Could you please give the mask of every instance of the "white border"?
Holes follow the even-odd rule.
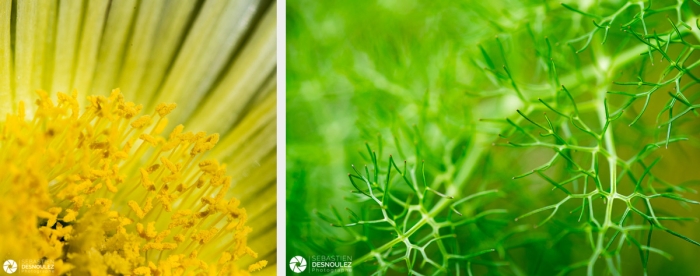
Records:
[[[279,0],[277,3],[277,251],[277,274],[282,276],[286,274],[286,209],[286,46],[286,0]]]

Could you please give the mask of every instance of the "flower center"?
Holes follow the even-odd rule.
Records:
[[[185,132],[181,124],[166,136],[161,136],[168,123],[167,115],[175,108],[176,104],[159,104],[153,114],[138,116],[143,106],[125,101],[118,88],[108,97],[88,96],[89,104],[81,114],[76,91],[71,95],[60,93],[55,104],[46,92],[40,91],[36,112],[30,120],[26,119],[24,103],[20,102],[16,114],[8,115],[5,121],[0,123],[0,194],[8,195],[0,201],[0,225],[7,225],[0,230],[0,254],[17,258],[43,258],[55,261],[55,268],[59,274],[69,270],[78,271],[143,275],[147,274],[197,272],[234,273],[239,270],[235,262],[245,256],[257,258],[257,254],[247,246],[247,236],[252,229],[245,225],[247,218],[246,210],[240,207],[240,202],[227,194],[231,185],[231,178],[225,174],[226,167],[213,160],[204,160],[207,151],[215,146],[219,138],[218,134]],[[260,261],[247,268],[251,271],[262,269],[268,262]]]

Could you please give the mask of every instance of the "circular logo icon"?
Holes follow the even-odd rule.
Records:
[[[9,259],[11,260],[6,260],[3,265],[3,268],[6,273],[10,274],[15,273],[18,267],[17,263],[13,260]]]
[[[293,272],[298,273],[305,271],[307,264],[306,260],[303,257],[299,256],[294,256],[290,261],[290,268]]]

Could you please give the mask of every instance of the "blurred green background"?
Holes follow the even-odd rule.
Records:
[[[657,82],[667,65],[656,52],[653,67],[644,53],[647,48],[619,28],[641,10],[636,4],[619,14],[602,45],[603,31],[598,32],[584,52],[575,53],[586,41],[570,41],[596,28],[590,18],[565,8],[557,1],[314,1],[291,0],[287,2],[287,175],[287,235],[286,256],[346,254],[358,258],[371,250],[366,243],[350,243],[354,234],[332,225],[321,216],[332,216],[332,207],[341,210],[366,208],[366,202],[359,202],[347,177],[353,167],[371,163],[366,153],[365,142],[377,151],[382,169],[386,166],[389,154],[414,165],[425,159],[427,179],[437,184],[435,190],[444,191],[456,186],[455,199],[486,190],[499,189],[499,194],[459,210],[467,217],[489,209],[506,209],[507,213],[494,215],[463,228],[451,230],[458,236],[448,242],[466,253],[491,248],[500,250],[477,257],[471,270],[480,275],[553,275],[570,265],[589,259],[592,251],[583,232],[565,235],[566,231],[586,224],[578,221],[580,201],[568,203],[545,225],[533,228],[550,213],[545,212],[515,222],[514,217],[560,201],[565,195],[534,175],[516,181],[512,178],[549,161],[553,151],[542,148],[515,148],[491,145],[507,141],[497,136],[511,129],[503,123],[505,118],[517,119],[516,109],[524,107],[511,84],[496,77],[506,75],[501,66],[507,65],[519,90],[532,101],[552,95],[555,88],[550,78],[547,38],[561,83],[571,90],[583,114],[595,124],[595,112],[584,112],[594,106],[600,91],[644,92],[650,87],[612,85],[612,81],[635,81],[640,72],[646,81]],[[660,149],[646,159],[648,165],[656,156],[662,159],[653,169],[654,175],[667,182],[687,186],[689,191],[682,196],[698,201],[700,197],[692,190],[700,179],[700,125],[695,115],[689,113],[672,128],[672,137],[685,137],[689,140]],[[619,156],[630,157],[649,143],[666,140],[666,128],[655,127],[669,115],[656,119],[674,87],[666,85],[651,97],[649,106],[639,122],[628,126],[644,106],[644,99],[637,100],[612,127]],[[691,275],[697,272],[700,247],[656,229],[650,245],[674,256],[671,260],[654,253],[649,257],[648,274]],[[654,204],[656,215],[690,217],[692,221],[664,222],[666,226],[692,239],[700,241],[699,206],[658,199]],[[635,246],[626,245],[620,253],[624,275],[643,275],[642,262]],[[682,30],[688,42],[696,45],[700,30],[695,25],[699,6],[690,1],[679,6],[684,20],[695,30]],[[639,22],[630,26],[640,33],[643,27],[664,32],[672,30],[665,16],[676,19],[675,9],[648,17],[643,26]],[[572,7],[602,15],[612,14],[627,2],[568,2]],[[698,103],[698,85],[692,85],[685,77],[681,85],[690,85],[685,94],[691,103]],[[393,238],[376,232],[363,232],[377,246]],[[626,96],[607,95],[612,111],[621,108]],[[356,274],[370,274],[378,266],[370,262],[353,268]],[[567,179],[566,167],[556,165],[552,177]],[[609,273],[602,258],[596,264],[596,275]],[[671,46],[669,53],[673,58],[684,53],[683,47]],[[676,1],[654,2],[653,9],[674,5]],[[619,192],[630,193],[630,182],[622,180]],[[427,274],[441,273],[428,265],[417,269]],[[464,274],[465,265],[454,267],[447,274]],[[489,56],[497,74],[489,71],[484,52]],[[690,53],[686,65],[698,61],[698,53]],[[405,197],[411,191],[398,188],[396,195]],[[634,237],[646,243],[647,231]],[[585,268],[573,270],[571,275],[586,274]],[[594,201],[594,208],[603,209],[602,200]],[[406,274],[400,266],[389,273]],[[642,224],[640,216],[632,222]],[[676,115],[684,106],[674,108]]]

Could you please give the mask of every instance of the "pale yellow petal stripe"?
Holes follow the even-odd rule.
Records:
[[[94,71],[97,60],[97,55],[102,36],[103,28],[107,11],[109,0],[92,0],[88,2],[88,8],[86,16],[83,23],[83,27],[79,49],[77,67],[72,87],[78,91],[90,91]],[[82,104],[86,102],[85,97],[80,97]]]
[[[51,87],[46,89],[51,92],[69,92],[72,90],[71,82],[73,78],[74,68],[74,61],[78,51],[79,40],[78,38],[82,21],[83,1],[62,1],[59,10],[58,20],[56,36],[56,40],[61,40],[56,44],[54,54],[54,67]]]
[[[120,71],[129,39],[129,32],[134,23],[132,21],[136,13],[137,0],[121,0],[112,2],[110,8],[110,12],[107,20],[99,54],[95,76],[93,82],[93,90],[98,91],[109,91],[119,76]],[[127,97],[134,99],[131,92]],[[122,86],[122,91],[125,91]]]
[[[12,89],[11,85],[12,65],[11,36],[11,13],[12,1],[0,1],[0,118],[9,112],[11,112],[12,106]]]
[[[49,28],[49,21],[53,18],[50,16],[51,11],[55,9],[57,2],[51,1],[38,1],[37,6],[37,15],[34,39],[34,47],[32,56],[32,68],[30,89],[37,87],[44,87],[43,77],[47,69],[46,58],[50,53],[52,45],[48,42],[52,39],[41,39],[51,36],[51,28]]]
[[[17,1],[17,16],[15,48],[15,87],[15,99],[29,103],[33,97],[30,96],[32,92],[31,84],[32,84],[32,72],[34,53],[34,39],[37,32],[38,0]]]
[[[165,6],[161,14],[158,29],[153,40],[157,41],[157,46],[149,53],[151,60],[146,64],[140,64],[148,68],[142,81],[142,85],[138,91],[128,91],[127,93],[137,101],[145,103],[153,99],[154,94],[158,91],[163,79],[174,60],[186,30],[191,22],[191,15],[196,7],[197,0],[185,0],[181,1],[168,1]],[[148,28],[148,26],[136,26],[136,28]]]
[[[268,10],[263,19],[254,32],[253,36],[228,71],[220,84],[214,89],[209,97],[204,102],[199,110],[188,124],[205,126],[215,132],[225,131],[229,125],[237,121],[248,103],[269,76],[260,72],[272,72],[276,64],[276,10],[274,5]]]
[[[152,50],[159,51],[158,47],[160,46],[154,35],[157,29],[161,11],[165,1],[161,0],[155,0],[153,1],[142,1],[139,6],[139,13],[135,23],[136,27],[130,41],[119,82],[122,90],[129,91],[138,91],[140,94],[139,87],[142,79],[146,71],[151,69],[147,65]],[[143,103],[151,99],[143,97]]]
[[[175,121],[181,120],[196,109],[199,102],[217,79],[219,73],[227,63],[231,51],[239,44],[244,32],[249,28],[252,18],[260,3],[256,1],[212,1],[204,3],[199,17],[207,20],[197,20],[194,24],[173,67],[160,92],[159,97],[155,102],[176,102],[180,103],[179,111],[172,115]]]

